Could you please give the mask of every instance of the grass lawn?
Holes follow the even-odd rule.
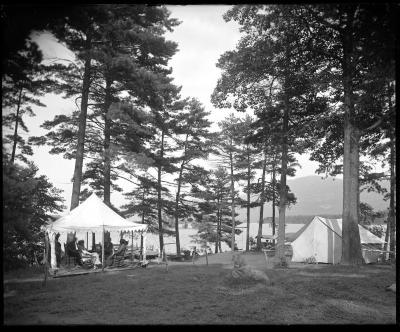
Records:
[[[14,291],[15,295],[4,299],[4,324],[151,324],[366,324],[396,324],[396,293],[385,291],[385,286],[395,282],[395,268],[387,265],[371,265],[356,267],[321,265],[292,265],[287,269],[274,269],[266,265],[263,254],[245,254],[249,264],[265,271],[273,282],[272,286],[259,285],[254,288],[237,288],[224,284],[224,276],[229,272],[230,254],[222,254],[209,256],[209,266],[204,265],[204,258],[195,263],[171,263],[166,271],[165,265],[151,265],[146,269],[140,268],[129,270],[53,279],[48,280],[46,288],[39,282],[13,283],[7,284],[7,291]]]

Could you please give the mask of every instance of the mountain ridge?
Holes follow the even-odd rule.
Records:
[[[289,207],[286,211],[286,216],[307,215],[341,215],[343,203],[343,179],[329,177],[325,178],[318,176],[311,175],[295,179],[290,179],[286,182],[297,198],[297,203]],[[387,210],[389,206],[389,202],[383,200],[383,195],[373,192],[362,191],[360,194],[360,201],[369,204],[376,211],[382,211]],[[250,217],[251,222],[258,222],[259,218],[259,207],[251,209]],[[272,216],[272,204],[269,202],[264,205],[264,218]],[[239,213],[238,220],[242,221],[246,221],[246,209],[242,208],[236,210]],[[389,181],[381,181],[381,184],[384,188],[389,189]],[[276,206],[276,216],[278,219],[278,209]]]

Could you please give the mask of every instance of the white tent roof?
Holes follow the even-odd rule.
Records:
[[[94,192],[93,194],[77,207],[64,216],[47,226],[47,230],[53,232],[68,232],[91,231],[93,232],[103,230],[103,226],[105,231],[126,231],[143,232],[147,230],[147,225],[139,224],[125,219],[119,215],[106,205]]]
[[[316,221],[320,222],[333,231],[340,237],[342,237],[342,219],[328,219],[317,216],[309,223],[304,225],[293,237],[293,242],[297,239],[312,222]],[[378,237],[372,233],[367,229],[360,225],[359,225],[360,243],[365,244],[383,244],[384,240]]]
[[[362,226],[358,225],[359,226],[360,242],[360,243],[365,244],[383,244],[384,242],[385,241],[378,237]],[[339,235],[342,236],[342,219],[328,219],[320,217],[317,217],[321,222],[326,223],[328,227],[334,230],[335,229],[335,225],[334,224],[336,223],[340,230],[340,231]]]

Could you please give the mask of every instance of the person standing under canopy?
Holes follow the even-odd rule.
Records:
[[[66,247],[66,255],[71,256],[69,257],[74,257],[76,261],[79,266],[82,266],[83,264],[82,258],[77,248],[76,247],[76,240],[77,240],[74,234],[68,234],[68,237]]]
[[[61,262],[61,243],[59,241],[60,233],[57,233],[55,237],[55,250],[56,256],[57,266],[59,269]]]

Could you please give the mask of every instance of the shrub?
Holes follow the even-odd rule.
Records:
[[[276,260],[274,264],[274,267],[277,268],[287,268],[289,265],[287,260],[286,257],[282,257],[280,260]]]
[[[3,269],[7,270],[19,267],[30,266],[37,263],[37,256],[41,254],[43,250],[43,241],[44,235],[41,228],[46,222],[50,218],[49,213],[53,213],[56,211],[61,211],[63,207],[60,203],[64,200],[60,195],[61,191],[55,188],[48,181],[46,177],[36,175],[38,169],[33,164],[29,164],[28,167],[10,163],[3,154]]]

